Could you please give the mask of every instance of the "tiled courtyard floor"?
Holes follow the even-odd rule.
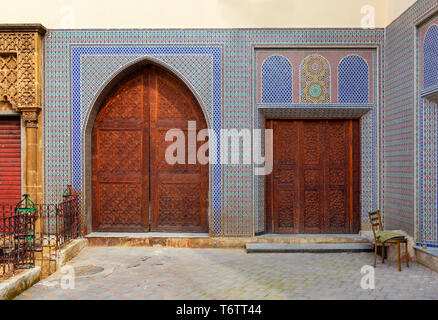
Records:
[[[60,278],[66,274],[59,271],[21,294],[17,299],[438,299],[438,273],[416,263],[411,263],[408,270],[404,264],[402,273],[397,271],[396,263],[390,262],[383,265],[379,262],[375,271],[375,290],[362,290],[360,284],[362,275],[360,271],[362,266],[371,264],[374,256],[370,253],[318,254],[246,254],[245,250],[233,249],[199,249],[87,247],[68,264],[75,267],[76,276],[73,289],[60,287],[70,284]]]

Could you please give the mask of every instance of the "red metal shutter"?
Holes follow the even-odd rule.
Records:
[[[0,119],[0,203],[15,204],[20,201],[21,195],[21,130],[20,119],[15,117],[4,117]]]

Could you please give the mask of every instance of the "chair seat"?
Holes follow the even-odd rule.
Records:
[[[395,243],[393,244],[400,243],[406,243],[409,241],[405,238],[394,238],[392,239],[387,240],[383,242],[382,242],[378,240],[377,241],[377,245],[387,244],[390,243]]]
[[[389,231],[380,231],[376,232],[376,238],[378,242],[387,242],[390,240],[401,240],[405,239],[405,237],[404,235],[397,232]]]

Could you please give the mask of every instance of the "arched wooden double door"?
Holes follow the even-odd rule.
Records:
[[[187,145],[188,121],[196,121],[196,126],[198,131],[207,127],[201,108],[188,87],[178,78],[163,68],[153,65],[147,65],[123,78],[106,97],[97,115],[92,132],[92,157],[93,231],[132,232],[158,231],[175,232],[208,232],[208,165],[194,164],[187,164],[187,150],[185,164],[169,165],[165,158],[166,149],[172,142],[165,142],[166,132],[170,129],[180,129],[184,131]]]

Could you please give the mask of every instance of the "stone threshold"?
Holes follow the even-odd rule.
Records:
[[[100,237],[113,238],[148,238],[152,237],[161,238],[208,238],[210,234],[206,233],[170,233],[158,232],[136,233],[129,233],[107,232],[93,232],[85,236],[87,238],[96,238]]]
[[[329,244],[325,243],[321,243],[317,244],[313,243],[307,244],[292,244],[270,243],[250,243],[246,245],[246,249],[247,253],[341,253],[348,252],[346,253],[367,252],[373,252],[373,246],[368,243],[333,243]]]
[[[256,238],[261,239],[273,239],[271,238],[278,239],[284,238],[293,239],[306,239],[318,241],[318,240],[322,240],[322,241],[326,240],[344,242],[361,242],[365,243],[368,242],[367,239],[357,234],[265,234],[256,236]]]

